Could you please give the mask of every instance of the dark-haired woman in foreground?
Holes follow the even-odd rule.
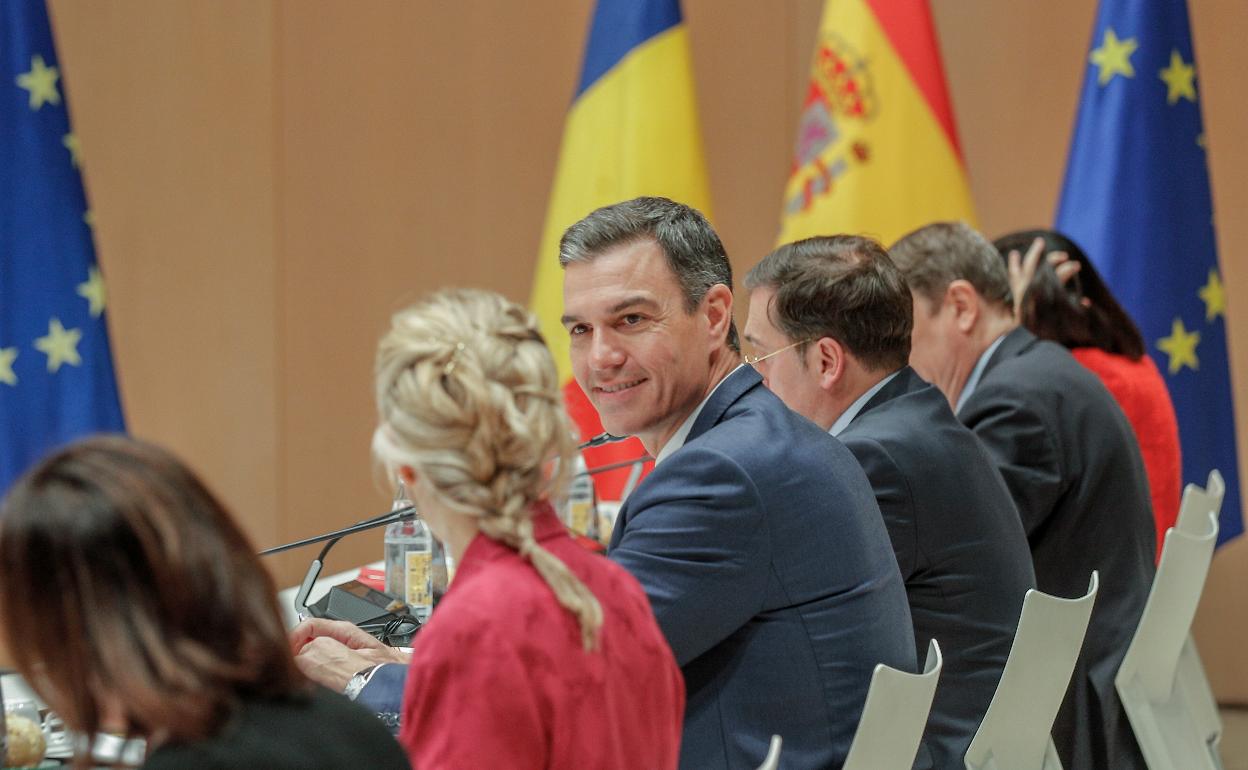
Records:
[[[1119,404],[1134,430],[1142,454],[1149,483],[1155,519],[1157,559],[1167,530],[1175,524],[1180,503],[1182,472],[1177,419],[1165,382],[1149,355],[1137,325],[1115,299],[1082,249],[1065,235],[1051,230],[1028,230],[1002,236],[993,243],[1001,254],[1011,261],[1011,275],[1019,321],[1036,336],[1063,344],[1080,363],[1097,375]],[[1020,265],[1017,255],[1025,252],[1028,258]],[[1041,251],[1051,256],[1040,260]]]
[[[0,509],[0,634],[24,677],[70,729],[88,736],[106,730],[145,739],[149,750],[145,768],[407,768],[403,752],[376,718],[339,695],[308,682],[296,668],[280,620],[273,584],[245,536],[220,504],[187,468],[160,448],[119,436],[94,438],[73,444],[43,461],[16,483]],[[74,760],[76,768],[92,765],[85,752]]]

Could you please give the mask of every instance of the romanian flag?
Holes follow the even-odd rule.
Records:
[[[1201,109],[1201,91],[1185,0],[1102,0],[1088,50],[1079,109],[1056,221],[1057,227],[1081,245],[1137,324],[1172,396],[1180,433],[1183,481],[1203,485],[1210,470],[1219,469],[1227,484],[1218,537],[1219,545],[1243,532],[1235,427],[1227,342],[1227,294],[1220,277]],[[1176,511],[1156,512],[1173,522]]]
[[[974,225],[973,206],[929,6],[927,0],[827,0],[821,22],[784,201],[779,244],[817,235],[853,232],[872,236],[887,245],[916,228],[936,220],[964,220]]]
[[[568,117],[537,265],[531,304],[558,364],[569,412],[586,440],[602,431],[598,415],[571,376],[568,335],[562,326],[562,272],[557,259],[559,241],[565,229],[598,207],[644,195],[662,195],[688,204],[709,215],[709,192],[694,93],[689,43],[678,0],[599,0],[592,20],[580,80]],[[586,450],[587,463],[591,468],[645,455],[639,440]],[[625,468],[596,476],[597,492],[602,499],[618,499],[631,469]]]
[[[16,478],[52,448],[88,433],[125,429],[112,363],[104,312],[107,298],[94,253],[89,214],[79,171],[79,143],[70,126],[67,101],[45,4],[39,1],[0,3],[0,126],[4,127],[0,155],[0,496]]]

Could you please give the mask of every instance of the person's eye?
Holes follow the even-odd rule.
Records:
[[[589,330],[588,324],[578,323],[569,327],[569,334],[572,336],[578,336],[586,334]]]
[[[642,315],[633,313],[623,316],[622,321],[623,325],[628,326],[635,326],[641,323],[645,320]]]

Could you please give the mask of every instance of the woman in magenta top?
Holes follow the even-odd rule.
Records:
[[[1030,250],[1028,267],[1015,272],[1025,293],[1014,287],[1020,322],[1037,336],[1066,346],[1080,363],[1097,375],[1114,397],[1133,428],[1141,450],[1150,487],[1156,528],[1157,559],[1163,546],[1165,531],[1176,523],[1180,503],[1182,476],[1180,447],[1177,420],[1165,382],[1147,351],[1138,327],[1117,302],[1081,248],[1065,236],[1049,229],[1015,232],[997,239],[994,245],[1004,257]],[[1041,249],[1050,256],[1041,265],[1038,257]],[[1035,249],[1037,239],[1043,246]]]
[[[675,768],[684,708],[684,681],[639,584],[619,566],[574,544],[548,502],[563,486],[574,448],[553,361],[529,313],[492,292],[459,290],[439,293],[396,316],[378,351],[375,380],[381,422],[373,438],[376,458],[405,483],[422,516],[459,566],[449,590],[414,643],[404,697],[400,738],[416,768]]]

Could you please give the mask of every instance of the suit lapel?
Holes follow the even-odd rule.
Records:
[[[908,365],[899,370],[894,378],[869,399],[851,422],[856,421],[863,414],[878,406],[905,394],[923,388],[926,384]]]
[[[985,366],[981,378],[994,368],[999,363],[1010,358],[1020,355],[1033,345],[1037,340],[1036,336],[1022,326],[1018,326],[1006,335]]]
[[[700,412],[686,439],[686,444],[708,430],[720,421],[728,409],[748,391],[761,384],[762,378],[752,367],[743,365],[728,375],[714,391]],[[618,514],[608,550],[618,545],[630,515],[628,500],[626,500]]]
[[[742,365],[728,375],[714,391],[699,414],[686,439],[686,444],[719,423],[727,409],[748,391],[762,382],[762,378],[752,366]]]

